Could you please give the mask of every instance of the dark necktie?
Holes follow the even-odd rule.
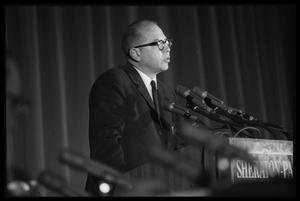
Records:
[[[156,111],[158,115],[158,119],[160,120],[160,113],[159,104],[157,91],[156,84],[154,80],[152,80],[150,84],[151,84],[152,90],[153,100],[156,110]]]

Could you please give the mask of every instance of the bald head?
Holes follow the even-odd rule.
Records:
[[[145,33],[150,32],[153,27],[153,25],[157,27],[157,23],[153,21],[147,20],[143,20],[139,21],[136,21],[129,25],[127,30],[124,34],[122,40],[122,48],[123,52],[127,57],[128,51],[130,48],[140,44],[145,40]]]

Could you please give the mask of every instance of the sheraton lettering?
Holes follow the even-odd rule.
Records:
[[[236,169],[236,178],[238,179],[247,178],[251,179],[252,178],[261,178],[261,179],[273,177],[277,175],[282,178],[292,178],[293,176],[293,171],[291,162],[288,160],[278,161],[274,160],[266,161],[254,161],[254,165],[246,162],[242,160],[237,160],[235,161]],[[258,168],[258,162],[261,168]]]

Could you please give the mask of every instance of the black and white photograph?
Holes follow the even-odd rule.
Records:
[[[4,4],[4,36],[5,78],[4,164],[4,197],[98,197],[102,198],[125,197],[179,197],[296,198],[296,192],[296,3],[266,4],[253,3],[143,4],[25,4]]]

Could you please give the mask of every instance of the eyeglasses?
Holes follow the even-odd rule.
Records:
[[[158,46],[159,50],[162,51],[163,51],[167,44],[169,48],[172,46],[172,39],[166,39],[164,40],[160,40],[156,42],[153,42],[141,45],[136,46],[133,48],[136,48],[148,46]]]

